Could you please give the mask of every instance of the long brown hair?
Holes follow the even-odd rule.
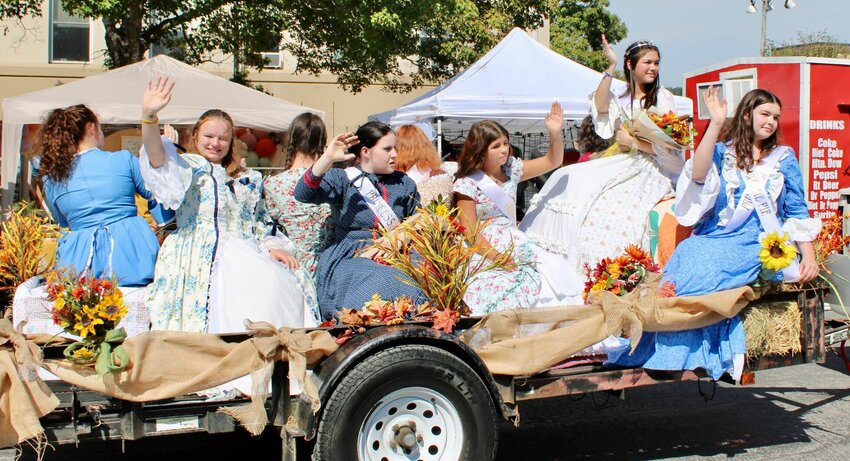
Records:
[[[418,127],[414,125],[403,125],[396,130],[397,144],[396,148],[397,152],[396,167],[398,170],[406,172],[414,166],[431,168],[432,170],[436,170],[440,168],[441,160],[436,148],[428,139],[424,132]]]
[[[641,58],[649,51],[654,51],[661,57],[660,51],[657,46],[648,41],[639,41],[633,43],[626,49],[624,58],[623,69],[628,86],[625,94],[630,94],[633,103],[636,83],[631,69],[634,69]],[[660,88],[660,72],[659,70],[653,83],[644,88],[645,97],[642,109],[647,109],[657,104],[657,99]]]
[[[285,151],[285,158],[283,164],[283,168],[287,170],[291,168],[297,151],[316,159],[321,155],[324,148],[327,143],[327,135],[325,125],[319,116],[310,112],[305,112],[295,117],[289,126],[288,140]]]
[[[583,119],[579,127],[575,142],[576,146],[580,153],[599,152],[604,151],[609,148],[611,143],[610,140],[603,139],[596,133],[592,116],[589,115]]]
[[[234,177],[247,170],[241,165],[241,159],[237,157],[234,151],[234,145],[235,125],[231,117],[225,112],[219,109],[211,109],[204,112],[193,127],[191,132],[192,150],[198,153],[198,147],[197,139],[201,127],[208,121],[215,118],[223,120],[229,125],[230,133],[230,141],[227,152],[221,161],[221,165],[226,171],[229,176]]]
[[[85,105],[81,104],[64,108],[58,108],[51,111],[38,133],[33,150],[34,155],[41,155],[40,168],[43,176],[57,182],[65,182],[70,175],[79,143],[85,138],[87,125],[91,123],[98,125],[99,121],[94,112]]]
[[[471,128],[462,147],[458,162],[458,169],[455,175],[456,179],[466,177],[476,170],[483,169],[489,145],[503,135],[509,140],[509,134],[505,128],[497,122],[490,120],[484,120],[474,124]]]
[[[736,156],[736,164],[739,169],[749,172],[754,164],[753,151],[755,136],[753,128],[753,112],[756,107],[768,103],[776,103],[781,109],[782,105],[780,100],[775,94],[763,89],[754,89],[745,94],[738,105],[731,124],[730,137]],[[780,138],[779,124],[772,135],[761,142],[760,148],[762,152],[768,152],[777,146]]]

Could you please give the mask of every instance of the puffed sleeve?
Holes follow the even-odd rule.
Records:
[[[341,205],[340,202],[344,195],[345,185],[349,182],[343,169],[336,168],[332,168],[324,176],[317,176],[313,174],[312,167],[307,169],[296,185],[294,192],[295,199],[303,203],[320,204],[325,203]]]
[[[476,199],[478,189],[476,185],[472,179],[468,177],[464,177],[458,179],[453,186],[453,192],[455,192],[471,198]]]
[[[789,148],[787,156],[780,161],[780,171],[785,178],[785,183],[779,210],[781,217],[785,220],[782,226],[782,231],[787,232],[791,239],[797,242],[810,242],[814,240],[820,231],[822,223],[820,219],[810,217],[803,184],[803,179],[793,150]]]
[[[722,159],[727,147],[722,143],[716,143],[713,155],[713,161],[704,183],[700,184],[693,180],[693,159],[689,159],[685,164],[682,172],[678,179],[676,187],[676,195],[675,214],[678,222],[684,226],[695,226],[706,213],[714,208],[720,189],[720,174],[718,165],[722,165]]]
[[[168,209],[175,210],[181,205],[193,179],[193,168],[187,159],[178,154],[177,150],[172,141],[163,136],[162,141],[165,152],[165,163],[158,168],[151,167],[144,145],[140,151],[139,160],[142,177],[147,188],[161,205]]]
[[[597,135],[604,139],[611,139],[614,135],[616,131],[618,121],[621,113],[621,109],[619,105],[618,99],[612,91],[609,95],[608,112],[605,114],[599,114],[594,101],[595,91],[589,96],[590,104],[590,111],[594,124],[594,128]]]
[[[164,225],[175,219],[175,215],[174,211],[166,209],[158,202],[154,199],[153,195],[148,189],[142,176],[139,159],[128,151],[120,151],[121,154],[126,156],[131,174],[134,184],[135,192],[140,196],[147,201],[148,211],[158,225]]]

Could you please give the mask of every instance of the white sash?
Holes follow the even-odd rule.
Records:
[[[513,222],[516,222],[516,207],[515,203],[502,188],[497,185],[490,177],[486,175],[480,170],[476,170],[469,175],[476,185],[490,200],[494,202],[500,211]]]
[[[378,218],[385,229],[390,230],[400,224],[400,220],[390,206],[384,199],[367,177],[362,176],[363,172],[355,167],[349,167],[344,170],[348,178],[364,199],[370,209]],[[361,175],[359,184],[354,184],[353,181]]]
[[[732,232],[739,228],[754,210],[757,214],[765,233],[780,232],[781,228],[774,202],[766,191],[766,179],[761,176],[754,167],[749,173],[744,174],[745,189],[738,205],[726,226],[724,233]],[[776,149],[763,160],[761,166],[764,171],[771,171],[787,149],[785,146]],[[782,270],[783,274],[783,281],[792,282],[799,278],[799,267],[795,258],[788,267]]]

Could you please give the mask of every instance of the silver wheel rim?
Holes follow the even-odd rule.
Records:
[[[419,387],[409,387],[392,392],[374,405],[359,430],[357,443],[359,459],[379,461],[408,460],[434,461],[439,460],[456,460],[460,458],[464,440],[463,428],[458,411],[442,394],[431,389]]]

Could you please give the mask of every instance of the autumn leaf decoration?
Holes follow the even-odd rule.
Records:
[[[339,315],[340,321],[347,325],[397,324],[407,321],[431,321],[435,329],[451,333],[459,319],[470,312],[463,300],[466,291],[473,280],[485,272],[503,267],[508,264],[512,247],[494,259],[480,258],[475,257],[479,249],[476,243],[476,236],[490,221],[485,221],[479,224],[477,229],[467,229],[460,223],[457,208],[451,208],[447,199],[440,197],[426,207],[419,208],[416,214],[390,231],[382,228],[379,232],[381,239],[377,240],[374,247],[381,252],[381,261],[407,275],[402,281],[420,288],[429,299],[429,303],[416,306],[410,298],[404,297],[391,301],[383,300],[377,294],[360,309],[344,309]]]

